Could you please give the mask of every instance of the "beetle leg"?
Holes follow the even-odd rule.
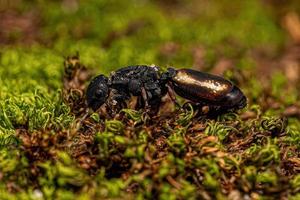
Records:
[[[144,99],[145,111],[146,113],[150,113],[151,107],[149,104],[149,97],[145,88],[143,87],[142,86],[141,90],[143,101]]]
[[[131,94],[135,96],[136,96],[140,95],[141,91],[140,90],[142,85],[141,81],[140,81],[136,79],[133,79],[129,81],[128,85],[128,89]]]
[[[110,95],[110,96],[107,102],[106,101],[106,106],[108,113],[112,116],[116,115],[122,109],[127,107],[126,100],[129,99],[128,95],[125,93],[121,91],[115,90],[117,89],[112,89]]]
[[[142,87],[141,90],[142,94],[142,98],[143,98],[145,104],[145,108],[149,108],[148,99],[147,93],[144,87]]]
[[[180,104],[178,102],[176,98],[174,90],[170,87],[172,86],[167,85],[168,94],[172,101],[174,102],[175,106],[181,109],[182,108]]]
[[[113,110],[111,106],[110,107],[109,103],[105,102],[104,104],[106,113],[110,116],[108,117],[113,117]]]
[[[135,108],[137,110],[138,110],[145,107],[144,104],[143,98],[140,96],[137,97],[137,102]]]

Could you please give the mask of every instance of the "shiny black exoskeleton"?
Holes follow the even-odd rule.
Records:
[[[223,110],[240,109],[246,106],[247,102],[246,98],[241,90],[231,82],[221,77],[189,69],[178,69],[170,68],[165,72],[160,72],[159,67],[153,66],[138,65],[122,68],[114,72],[108,77],[101,75],[94,78],[89,85],[86,92],[88,106],[95,110],[97,110],[102,104],[111,105],[116,105],[123,108],[127,106],[126,101],[132,96],[138,96],[138,108],[142,107],[153,110],[158,110],[162,97],[168,93],[172,98],[172,91],[184,98],[189,100],[193,103],[202,105],[206,105],[219,108]]]

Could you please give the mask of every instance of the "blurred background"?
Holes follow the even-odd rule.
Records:
[[[200,199],[224,199],[229,194],[235,199],[287,199],[289,194],[295,195],[294,200],[299,199],[300,183],[300,152],[300,0],[246,0],[242,1],[182,0],[0,0],[0,194],[0,199],[89,199],[129,197],[136,192],[140,199],[183,199],[204,197]],[[149,125],[139,125],[144,115],[138,114],[135,120],[109,120],[94,113],[85,120],[77,113],[85,111],[84,87],[90,82],[86,78],[81,85],[62,92],[67,79],[64,75],[64,59],[79,52],[80,61],[92,76],[102,73],[107,74],[116,69],[129,65],[154,64],[162,67],[191,68],[224,76],[239,86],[248,98],[249,106],[237,114],[230,113],[213,120],[198,118],[192,121],[193,113],[187,112],[161,118]],[[1,142],[9,137],[14,138],[13,143],[3,146]]]
[[[300,20],[299,16],[300,4],[297,0],[282,1],[278,0],[224,1],[192,0],[130,0],[126,1],[118,0],[91,0],[87,1],[73,0],[54,1],[38,0],[34,1],[16,0],[0,0],[0,25],[1,65],[0,73],[3,81],[16,79],[20,82],[36,81],[41,85],[51,89],[60,88],[62,72],[61,65],[63,57],[79,52],[82,62],[97,73],[108,73],[112,70],[124,66],[139,64],[154,64],[165,67],[172,66],[179,68],[194,68],[200,70],[222,75],[234,81],[244,89],[252,102],[259,103],[263,106],[268,101],[266,107],[293,104],[299,99],[299,84],[300,70],[299,66],[300,54]]]

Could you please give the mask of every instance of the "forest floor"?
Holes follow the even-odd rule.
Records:
[[[171,199],[300,199],[300,14],[300,4],[296,1],[242,1],[226,4],[221,1],[185,1],[174,0],[154,1],[88,0],[38,1],[34,3],[20,0],[0,2],[0,195],[0,199]],[[164,98],[159,113],[151,118],[147,117],[142,110],[124,109],[112,118],[102,109],[86,115],[88,110],[85,100],[85,90],[91,78],[101,73],[108,75],[118,68],[139,64],[156,65],[164,69],[170,66],[177,68],[191,68],[223,76],[239,86],[248,98],[247,108],[213,117],[198,114],[194,109],[177,110],[169,98]],[[178,97],[182,105],[186,100]]]

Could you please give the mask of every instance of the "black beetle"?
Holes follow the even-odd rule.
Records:
[[[103,104],[110,105],[115,105],[120,106],[118,110],[127,106],[126,101],[132,96],[137,96],[139,108],[143,107],[149,109],[157,111],[161,102],[161,98],[168,93],[173,100],[175,100],[174,95],[172,95],[172,91],[195,104],[211,106],[215,108],[219,108],[223,110],[231,110],[240,109],[246,106],[247,102],[246,98],[241,90],[231,82],[221,77],[205,73],[190,69],[180,69],[168,68],[166,72],[160,72],[159,67],[155,66],[138,65],[123,68],[111,73],[112,74],[108,77],[101,75],[94,78],[89,85],[86,93],[88,106],[95,111]]]

